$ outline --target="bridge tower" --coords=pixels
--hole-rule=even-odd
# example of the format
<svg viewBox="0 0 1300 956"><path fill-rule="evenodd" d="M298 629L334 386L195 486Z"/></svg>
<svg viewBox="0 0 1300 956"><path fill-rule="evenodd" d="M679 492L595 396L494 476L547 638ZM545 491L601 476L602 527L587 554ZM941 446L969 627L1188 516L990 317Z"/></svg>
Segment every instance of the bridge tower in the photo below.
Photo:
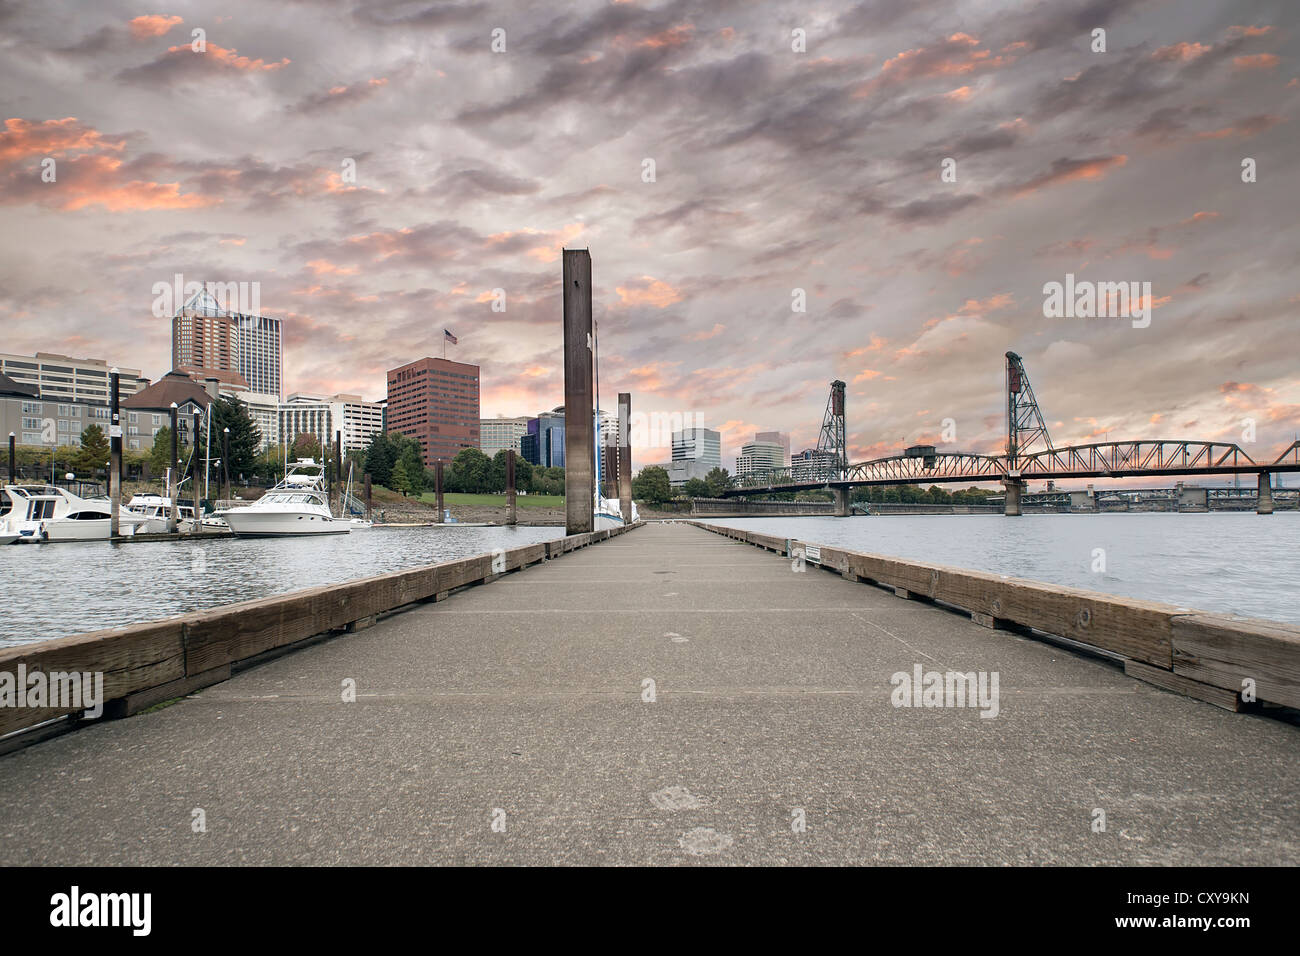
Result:
<svg viewBox="0 0 1300 956"><path fill-rule="evenodd" d="M833 474L827 478L842 479L847 469L845 406L845 382L838 380L831 382L831 388L817 445L817 452L827 452L834 457Z"/></svg>
<svg viewBox="0 0 1300 956"><path fill-rule="evenodd" d="M1021 357L1009 350L1006 356L1007 408L1007 443L1006 450L1008 470L1004 484L1006 488L1005 514L1016 517L1021 514L1021 495L1024 485L1020 478L1019 467L1020 456L1040 441L1047 450L1052 448L1051 440Z"/></svg>

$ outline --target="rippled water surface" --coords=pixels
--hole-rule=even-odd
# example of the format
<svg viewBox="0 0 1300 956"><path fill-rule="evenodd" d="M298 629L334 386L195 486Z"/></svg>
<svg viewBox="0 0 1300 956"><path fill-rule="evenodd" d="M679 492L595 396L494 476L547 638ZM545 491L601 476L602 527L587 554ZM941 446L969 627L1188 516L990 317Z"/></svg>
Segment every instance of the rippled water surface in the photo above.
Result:
<svg viewBox="0 0 1300 956"><path fill-rule="evenodd" d="M823 544L1026 578L1200 609L1300 623L1300 512L1280 512L1266 517L1248 513L1161 513L1030 515L1012 519L999 515L946 515L706 519L710 522ZM1104 571L1093 571L1094 562L1104 555Z"/></svg>
<svg viewBox="0 0 1300 956"><path fill-rule="evenodd" d="M76 542L0 546L0 646L44 640L128 623L159 619L210 607L364 577L554 539L563 535L562 527L441 527L377 529L349 534L298 538L223 538L206 541Z"/></svg>

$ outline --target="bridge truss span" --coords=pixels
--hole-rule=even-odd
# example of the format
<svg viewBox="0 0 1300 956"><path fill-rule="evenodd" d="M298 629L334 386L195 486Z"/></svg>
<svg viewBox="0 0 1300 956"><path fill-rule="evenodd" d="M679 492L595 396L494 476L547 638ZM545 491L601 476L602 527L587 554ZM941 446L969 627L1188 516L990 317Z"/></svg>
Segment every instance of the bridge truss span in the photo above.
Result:
<svg viewBox="0 0 1300 956"><path fill-rule="evenodd" d="M1226 474L1260 471L1261 467L1238 445L1225 442L1186 440L1138 440L1099 443L1052 448L1020 456L1018 477L1048 477L1053 478L1188 474Z"/></svg>

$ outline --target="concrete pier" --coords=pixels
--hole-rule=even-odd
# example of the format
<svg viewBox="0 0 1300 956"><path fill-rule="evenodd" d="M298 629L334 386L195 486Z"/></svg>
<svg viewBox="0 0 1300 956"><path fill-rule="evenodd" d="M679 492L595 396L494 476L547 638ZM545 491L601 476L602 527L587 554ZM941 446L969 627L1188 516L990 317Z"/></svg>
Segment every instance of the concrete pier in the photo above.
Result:
<svg viewBox="0 0 1300 956"><path fill-rule="evenodd" d="M841 517L849 517L851 513L850 504L850 490L847 488L833 488L832 492L834 496L834 515Z"/></svg>
<svg viewBox="0 0 1300 956"><path fill-rule="evenodd" d="M1274 504L1271 483L1271 475L1267 472L1260 472L1258 479L1257 513L1261 515L1271 515L1274 511Z"/></svg>
<svg viewBox="0 0 1300 956"><path fill-rule="evenodd" d="M1021 499L1024 488L1024 482L1018 479L1008 479L1003 481L1005 489L1004 512L1005 516L1022 516L1022 506Z"/></svg>
<svg viewBox="0 0 1300 956"><path fill-rule="evenodd" d="M264 663L163 709L89 727L0 758L0 864L936 864L1241 865L1294 865L1300 768L1294 758L1300 730L1283 722L1228 712L1133 679L1108 662L984 627L944 609L891 594L683 524L651 525ZM891 675L923 670L1000 673L1000 709L991 720L973 709L903 709L891 703ZM205 811L206 832L192 830L195 808Z"/></svg>

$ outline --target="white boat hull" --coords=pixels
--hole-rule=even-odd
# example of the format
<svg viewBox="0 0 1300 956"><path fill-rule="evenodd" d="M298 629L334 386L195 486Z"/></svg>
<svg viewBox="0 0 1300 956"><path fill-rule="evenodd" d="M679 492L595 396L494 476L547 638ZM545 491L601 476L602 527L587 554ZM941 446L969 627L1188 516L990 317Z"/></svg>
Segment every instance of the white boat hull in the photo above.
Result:
<svg viewBox="0 0 1300 956"><path fill-rule="evenodd" d="M278 512L248 508L225 511L223 516L227 524L236 535L246 537L269 536L298 536L349 533L352 527L350 520L296 512Z"/></svg>

